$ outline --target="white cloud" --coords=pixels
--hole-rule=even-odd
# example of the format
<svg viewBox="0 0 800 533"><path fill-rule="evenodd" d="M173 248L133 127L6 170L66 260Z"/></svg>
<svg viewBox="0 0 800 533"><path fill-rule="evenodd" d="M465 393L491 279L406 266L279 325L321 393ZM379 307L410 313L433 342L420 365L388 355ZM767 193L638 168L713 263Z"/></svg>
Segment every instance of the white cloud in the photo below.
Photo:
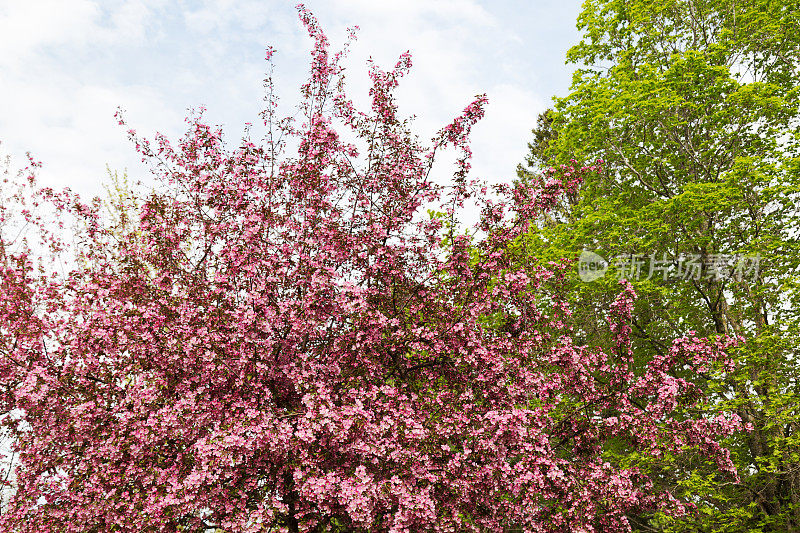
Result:
<svg viewBox="0 0 800 533"><path fill-rule="evenodd" d="M44 46L65 43L75 44L84 42L90 38L95 21L99 14L99 10L96 4L90 0L35 0L27 2L5 2L0 5L0 48L3 52L0 56L0 62L14 62L26 60Z"/></svg>
<svg viewBox="0 0 800 533"><path fill-rule="evenodd" d="M474 156L473 170L476 175L494 183L506 182L515 177L517 164L522 162L527 153L527 144L538 114L547 108L545 101L531 91L510 84L497 84L487 90L492 95L485 118L476 126L473 136L474 144L473 148Z"/></svg>
<svg viewBox="0 0 800 533"><path fill-rule="evenodd" d="M183 132L185 108L206 104L209 120L226 124L229 138L237 137L245 120L256 122L262 94L263 50L268 44L277 47L275 78L284 104L295 103L298 87L307 73L309 42L290 3L258 0L210 0L203 2L168 2L164 0L34 0L0 3L0 103L0 142L17 157L29 149L45 164L41 179L55 185L70 185L82 192L100 193L106 164L118 169L129 167L134 178L146 175L124 133L112 117L117 106L122 106L131 125L146 134L159 129L174 139ZM417 114L417 130L425 139L458 114L478 93L487 92L490 100L485 120L474 130L475 173L494 182L512 179L516 164L523 159L530 130L550 94L538 94L532 67L525 60L532 36L514 31L521 15L518 8L468 0L340 1L310 1L307 6L318 16L335 49L342 44L347 26L360 25L361 30L348 62L348 86L357 103L368 105L367 57L372 56L382 68L391 68L400 54L410 48L415 62L411 74L402 81L397 95L403 114Z"/></svg>

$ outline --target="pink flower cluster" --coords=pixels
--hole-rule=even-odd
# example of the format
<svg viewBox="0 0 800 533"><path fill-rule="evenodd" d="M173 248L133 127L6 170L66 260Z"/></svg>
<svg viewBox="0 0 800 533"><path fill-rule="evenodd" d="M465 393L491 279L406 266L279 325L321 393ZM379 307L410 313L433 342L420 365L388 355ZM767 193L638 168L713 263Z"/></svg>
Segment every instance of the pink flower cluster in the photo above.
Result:
<svg viewBox="0 0 800 533"><path fill-rule="evenodd" d="M570 313L562 298L548 289L566 273L565 264L542 270L514 257L510 247L531 221L596 167L552 169L543 188L506 190L507 204L485 204L482 239L453 234L457 205L478 191L467 181L470 129L482 115L486 97L480 97L425 147L398 117L392 90L412 62L406 53L390 73L372 66L372 110L358 112L342 90L341 54L330 56L326 37L311 14L301 6L300 15L314 41L310 81L303 88L304 125L275 119L272 99L262 115L269 132L265 141L227 149L221 132L192 116L187 134L176 147L161 136L151 143L129 134L164 186L143 199L130 224L104 222L97 203L87 207L65 196L45 194L58 211L84 223L76 238L78 259L67 273L33 268L32 250L0 246L0 400L17 459L14 495L0 517L0 529L11 532L166 531L290 532L303 531L629 531L627 513L658 510L679 513L683 506L636 468L609 464L606 443L622 440L649 457L695 450L732 473L731 460L716 440L737 428L737 420L687 415L705 399L687 382L670 374L685 363L712 369L724 364L730 340L678 339L667 356L654 358L641 373L630 364L630 315L635 295L626 285L611 310L614 352L574 344L562 319ZM428 178L435 150L447 144L461 152L453 189L437 185ZM344 143L341 128L348 128L356 143ZM445 215L421 216L428 207Z"/></svg>

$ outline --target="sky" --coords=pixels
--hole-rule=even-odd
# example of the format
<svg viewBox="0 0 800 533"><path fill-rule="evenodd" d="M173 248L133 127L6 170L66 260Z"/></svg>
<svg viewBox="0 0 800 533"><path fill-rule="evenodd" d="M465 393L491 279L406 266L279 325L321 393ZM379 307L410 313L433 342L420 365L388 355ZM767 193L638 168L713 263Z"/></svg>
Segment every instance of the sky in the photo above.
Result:
<svg viewBox="0 0 800 533"><path fill-rule="evenodd" d="M12 156L12 168L26 165L26 151L44 164L39 174L42 184L57 187L67 186L85 195L104 195L102 185L108 182L107 168L128 173L129 179L149 181L149 172L113 115L121 107L129 126L148 137L159 131L175 141L185 132L187 110L205 105L207 121L222 125L232 145L241 137L245 122L257 122L262 104L266 46L276 48L274 80L286 111L299 100L299 87L308 73L310 41L297 16L296 2L263 0L167 1L161 0L0 0L0 153ZM579 40L575 23L580 7L579 0L486 1L464 0L309 0L304 3L317 16L335 51L345 40L347 27L361 27L346 64L348 93L359 105L368 103L367 59L371 57L383 68L391 68L400 54L410 49L414 66L397 91L401 115L416 115L415 130L424 140L455 117L477 94L486 93L489 99L486 115L473 132L473 176L495 183L513 180L517 164L523 160L538 113L547 108L553 96L567 94L573 68L565 64L565 51Z"/></svg>

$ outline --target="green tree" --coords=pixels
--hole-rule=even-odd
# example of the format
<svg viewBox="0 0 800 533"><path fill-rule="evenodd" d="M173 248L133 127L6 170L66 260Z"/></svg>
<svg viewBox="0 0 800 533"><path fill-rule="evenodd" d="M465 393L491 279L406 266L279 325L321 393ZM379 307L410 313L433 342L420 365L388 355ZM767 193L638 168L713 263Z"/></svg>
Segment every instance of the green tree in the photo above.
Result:
<svg viewBox="0 0 800 533"><path fill-rule="evenodd" d="M747 340L738 351L739 368L722 382L708 378L704 370L686 366L684 376L716 395L719 406L733 406L753 429L729 441L742 483L733 483L696 464L667 457L661 462L647 462L629 453L625 442L607 454L619 464L640 464L677 493L692 495L699 511L679 522L656 516L631 516L642 531L799 531L800 525L800 390L797 367L800 256L798 252L800 180L800 161L798 148L800 48L800 5L797 1L738 0L586 0L578 20L583 39L568 52L568 60L578 65L571 89L537 125L526 166L519 169L520 180L532 180L542 168L576 159L584 163L604 159L604 171L584 182L577 198L566 202L527 237L526 245L541 260L578 256L582 250L594 251L612 262L604 278L588 283L575 279L572 286L574 335L583 343L606 345L613 341L601 327L619 275L630 277L640 295L634 319L635 361L642 366L647 353L668 351L667 339L693 330L703 335L738 334ZM696 269L686 274L688 263L679 259L694 258ZM722 262L739 257L725 269Z"/></svg>

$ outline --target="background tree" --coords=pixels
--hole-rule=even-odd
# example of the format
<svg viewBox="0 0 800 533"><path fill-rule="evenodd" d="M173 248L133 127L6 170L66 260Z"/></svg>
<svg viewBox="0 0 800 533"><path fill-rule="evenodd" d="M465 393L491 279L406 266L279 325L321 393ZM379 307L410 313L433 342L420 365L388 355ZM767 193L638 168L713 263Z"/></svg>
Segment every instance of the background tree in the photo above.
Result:
<svg viewBox="0 0 800 533"><path fill-rule="evenodd" d="M739 425L734 414L703 415L707 399L690 382L669 375L669 369L690 363L724 376L732 339L682 336L638 373L629 368L632 289L625 284L608 310L613 347L605 351L571 342L563 321L569 312L558 292L563 267L513 263L509 245L527 230L528 222L597 168L566 168L550 175L544 187L500 188L509 205L484 203L483 240L450 233L463 199L482 192L467 181L469 128L483 115L484 96L476 100L424 148L398 117L392 91L411 64L406 53L389 73L373 67L370 113L357 112L342 91L341 54L329 54L327 39L310 13L300 7L300 17L314 40L310 81L303 87L302 124L276 119L274 97L267 98L265 141L256 145L248 136L233 150L225 147L221 133L195 116L177 147L159 135L153 143L129 133L160 180L161 188L132 202L123 194L118 209L139 216L102 219L99 200L87 205L74 195L29 186L16 200L18 220L41 230L42 241L56 256L66 249L59 228L48 229L47 204L64 220L76 219L74 261L64 268L37 257L37 245L12 248L0 218L0 399L19 459L15 494L0 518L0 528L9 532L208 531L501 531L626 531L630 512L680 513L685 506L635 467L609 464L602 452L621 439L649 458L690 452L732 475L729 457L716 441ZM448 145L461 150L458 169L450 187L428 180L434 152ZM423 216L429 206L448 218Z"/></svg>
<svg viewBox="0 0 800 533"><path fill-rule="evenodd" d="M699 511L692 520L675 523L656 516L638 516L641 530L762 531L796 531L800 526L800 457L798 365L798 218L800 179L798 160L798 82L800 5L790 1L588 0L577 22L583 39L568 52L568 60L579 65L569 95L556 100L551 126L540 121L528 162L530 168L603 158L605 172L588 177L574 202L564 202L550 221L528 236L527 245L543 258L576 257L585 249L595 251L613 263L606 277L588 284L574 279L571 288L575 340L609 346L612 340L604 328L604 308L614 296L614 276L629 276L641 297L633 315L634 353L639 364L668 347L667 339L693 330L705 335L736 334L749 339L737 353L741 371L720 384L693 367L680 373L717 398L719 406L733 406L754 428L729 440L743 483L734 485L711 474L698 475L695 463L669 459L649 464L649 471L667 486L676 487L699 503ZM759 267L743 277L735 275L736 257L760 257ZM639 275L613 267L615 257L643 261ZM687 276L680 257L698 257L698 275ZM639 458L622 446L617 464L639 463ZM530 181L530 172L520 169L520 180Z"/></svg>

